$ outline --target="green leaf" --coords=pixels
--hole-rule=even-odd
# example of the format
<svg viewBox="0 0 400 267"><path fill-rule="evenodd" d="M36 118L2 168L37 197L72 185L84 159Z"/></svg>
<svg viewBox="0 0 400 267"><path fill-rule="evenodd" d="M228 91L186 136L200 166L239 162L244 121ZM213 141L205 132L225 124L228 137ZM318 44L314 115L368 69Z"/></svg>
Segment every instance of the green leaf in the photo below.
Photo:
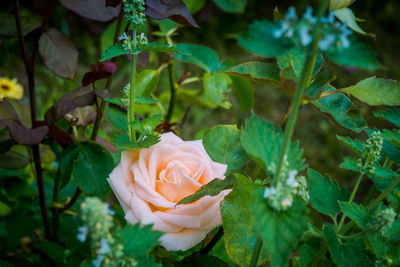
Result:
<svg viewBox="0 0 400 267"><path fill-rule="evenodd" d="M231 75L230 76L234 91L238 97L241 111L249 111L253 108L254 102L254 89L253 84L249 80L239 76Z"/></svg>
<svg viewBox="0 0 400 267"><path fill-rule="evenodd" d="M114 166L113 158L107 150L99 144L87 141L78 143L79 147L79 152L76 158L74 159L72 167L72 176L71 181L84 192L89 195L95 195L104 199L110 190L107 180L109 174L113 170Z"/></svg>
<svg viewBox="0 0 400 267"><path fill-rule="evenodd" d="M55 242L52 242L46 241L45 240L35 245L35 247L43 252L50 258L55 261L59 263L62 262L65 257L64 250L64 248L59 245L59 244Z"/></svg>
<svg viewBox="0 0 400 267"><path fill-rule="evenodd" d="M181 261L177 262L174 266L181 267L189 267L187 266L194 267L229 267L229 265L220 259L216 257L209 255L197 255L194 253L191 255L186 257Z"/></svg>
<svg viewBox="0 0 400 267"><path fill-rule="evenodd" d="M155 20L151 20L151 22L158 25L160 29L160 31L158 32L154 31L150 34L162 37L172 36L175 32L180 26L180 24L176 23L173 21L169 19L165 19L159 20L153 19Z"/></svg>
<svg viewBox="0 0 400 267"><path fill-rule="evenodd" d="M274 38L273 31L275 24L266 20L259 21L255 20L249 27L246 33L239 36L238 40L240 46L249 51L253 53L261 55L267 57L273 57L283 55L289 53L293 46L292 41L288 38Z"/></svg>
<svg viewBox="0 0 400 267"><path fill-rule="evenodd" d="M103 51L100 61L102 62L118 56L129 54L130 54L134 51L126 50L124 49L122 45L123 44L116 44L111 46L110 46ZM139 51L138 48L137 51Z"/></svg>
<svg viewBox="0 0 400 267"><path fill-rule="evenodd" d="M160 263L157 263L155 260L153 255L147 256L148 255L136 258L134 259L137 261L137 265L134 267L160 267L164 266Z"/></svg>
<svg viewBox="0 0 400 267"><path fill-rule="evenodd" d="M135 93L136 96L141 96L148 97L156 88L159 82L160 76L160 72L156 70L146 69L145 69L137 75L136 79L135 88L136 92Z"/></svg>
<svg viewBox="0 0 400 267"><path fill-rule="evenodd" d="M315 99L320 97L321 92L326 89L329 85L329 83L333 81L336 77L334 73L332 71L328 70L324 70L319 73L318 74L312 82L310 86L306 88L304 94L309 98Z"/></svg>
<svg viewBox="0 0 400 267"><path fill-rule="evenodd" d="M79 153L80 145L75 143L67 147L63 152L61 157L60 168L60 188L62 188L67 185L71 178L73 169L74 162L77 158Z"/></svg>
<svg viewBox="0 0 400 267"><path fill-rule="evenodd" d="M183 0L183 1L190 12L191 14L195 14L196 13L200 10L202 9L206 2L206 0Z"/></svg>
<svg viewBox="0 0 400 267"><path fill-rule="evenodd" d="M395 242L400 241L400 218L399 215L395 221L394 221L390 227L385 233L385 237L387 237L389 242Z"/></svg>
<svg viewBox="0 0 400 267"><path fill-rule="evenodd" d="M113 126L118 129L123 131L128 132L127 120L127 116L126 111L119 107L115 105L108 105L106 109L106 114L108 119Z"/></svg>
<svg viewBox="0 0 400 267"><path fill-rule="evenodd" d="M347 137L336 135L337 139L342 142L356 153L359 155L362 155L364 150L364 146L362 142L361 141L357 139L353 139L349 137Z"/></svg>
<svg viewBox="0 0 400 267"><path fill-rule="evenodd" d="M309 222L307 215L307 205L304 201L297 197L294 197L292 205L284 211L279 212L269 207L264 199L260 199L253 207L251 207L255 221L254 221L258 231L264 243L264 248L268 254L268 258L272 267L285 266L292 251L297 248L299 242L304 233L307 229L307 225Z"/></svg>
<svg viewBox="0 0 400 267"><path fill-rule="evenodd" d="M15 21L15 18L13 14L5 13L0 13L0 34L5 36L16 37L18 36L17 29ZM35 16L32 14L28 14L30 15L21 16L21 26L23 35L25 35L40 27L41 25L41 21L40 17ZM24 10L25 13L28 10Z"/></svg>
<svg viewBox="0 0 400 267"><path fill-rule="evenodd" d="M241 76L252 80L261 81L273 84L278 85L280 84L280 80L279 71L275 65L270 64L262 62L247 62L231 67L225 72L233 75Z"/></svg>
<svg viewBox="0 0 400 267"><path fill-rule="evenodd" d="M215 51L210 48L209 47L197 44L191 44L188 43L184 44L178 44L176 47L185 53L175 55L175 58L184 62L194 64L203 69L207 72L213 72L219 69L220 63L217 55Z"/></svg>
<svg viewBox="0 0 400 267"><path fill-rule="evenodd" d="M159 102L159 101L154 99L154 98L151 97L137 96L135 98L135 103L142 104L155 104Z"/></svg>
<svg viewBox="0 0 400 267"><path fill-rule="evenodd" d="M160 137L156 135L149 135L144 138L144 139L136 141L137 142L131 142L128 135L124 134L120 134L122 135L118 135L113 139L113 143L120 149L123 150L133 150L137 149L148 148L153 145L159 142L160 141Z"/></svg>
<svg viewBox="0 0 400 267"><path fill-rule="evenodd" d="M159 238L164 234L157 231L152 231L152 225L147 225L140 228L140 224L131 225L127 224L123 229L118 229L117 234L121 237L122 241L121 245L123 246L124 250L124 254L128 256L137 257L145 256L149 252L156 246L159 244Z"/></svg>
<svg viewBox="0 0 400 267"><path fill-rule="evenodd" d="M365 169L364 168L359 166L359 163L357 159L352 157L345 157L343 162L341 163L339 167L342 168L354 171L361 173L364 173L365 171Z"/></svg>
<svg viewBox="0 0 400 267"><path fill-rule="evenodd" d="M363 43L359 43L352 40L351 42L351 46L348 48L335 49L331 50L326 53L328 59L337 64L342 66L355 67L372 71L382 68L382 66L377 59L376 52L367 45Z"/></svg>
<svg viewBox="0 0 400 267"><path fill-rule="evenodd" d="M347 189L343 187L342 190L336 180L333 183L328 175L323 176L318 172L310 168L307 170L308 175L307 184L309 189L310 199L312 206L317 210L322 213L326 215L335 216L340 210L338 202L339 200L343 201L347 201L350 195Z"/></svg>
<svg viewBox="0 0 400 267"><path fill-rule="evenodd" d="M232 188L233 185L235 180L235 176L233 175L229 175L224 179L222 179L216 178L210 182L204 185L197 191L195 193L180 200L177 204L188 204L198 200L203 197L207 195L211 196L215 196L217 195L223 190L227 189Z"/></svg>
<svg viewBox="0 0 400 267"><path fill-rule="evenodd" d="M10 213L12 210L8 205L1 201L0 202L0 217L2 217Z"/></svg>
<svg viewBox="0 0 400 267"><path fill-rule="evenodd" d="M324 233L326 241L328 245L329 250L334 261L340 266L347 267L370 266L374 266L370 259L368 257L364 248L364 244L362 240L358 239L352 240L345 242L340 242L336 233L334 226L330 224L324 224L322 231Z"/></svg>
<svg viewBox="0 0 400 267"><path fill-rule="evenodd" d="M135 121L131 122L130 125L136 130L144 134L148 135L153 133L157 125L161 122L162 116L161 114L157 114L153 115L141 120L137 117L136 116Z"/></svg>
<svg viewBox="0 0 400 267"><path fill-rule="evenodd" d="M359 205L355 203L351 203L342 201L338 201L341 211L348 217L355 221L355 222L361 229L366 230L368 227L368 223L370 219L370 214L369 210L365 207L361 205Z"/></svg>
<svg viewBox="0 0 400 267"><path fill-rule="evenodd" d="M379 118L383 118L392 123L397 127L400 128L400 108L389 108L391 109L382 110L374 112L374 116L378 117Z"/></svg>
<svg viewBox="0 0 400 267"><path fill-rule="evenodd" d="M205 73L203 79L203 85L205 90L204 95L208 101L216 107L222 107L226 109L229 109L231 105L228 99L228 96L224 94L230 91L231 80L228 74L220 73Z"/></svg>
<svg viewBox="0 0 400 267"><path fill-rule="evenodd" d="M361 34L367 35L367 33L363 30L360 27L357 23L356 18L353 12L350 8L344 7L346 8L342 8L335 10L332 11L335 16L341 21L347 25L347 26L356 32L360 33Z"/></svg>
<svg viewBox="0 0 400 267"><path fill-rule="evenodd" d="M320 250L321 245L319 240L315 238L309 238L305 243L300 246L299 251L299 263L300 267L304 267L308 266L311 261L316 253Z"/></svg>
<svg viewBox="0 0 400 267"><path fill-rule="evenodd" d="M283 141L283 135L282 131L279 127L275 127L272 123L261 120L254 112L251 117L246 120L245 127L241 136L242 145L245 151L261 166L265 169L270 176L274 175L274 166L277 166L279 156ZM291 169L294 170L300 171L305 168L304 159L301 158L303 150L299 148L299 142L295 142L290 144L287 156L287 160Z"/></svg>
<svg viewBox="0 0 400 267"><path fill-rule="evenodd" d="M214 3L219 7L226 12L233 13L242 13L244 10L246 6L247 2L247 0L214 0Z"/></svg>
<svg viewBox="0 0 400 267"><path fill-rule="evenodd" d="M371 77L366 79L359 82L355 85L341 89L341 91L351 95L361 101L373 106L382 105L387 105L391 106L400 105L400 82L398 81L388 79L384 79L373 77Z"/></svg>
<svg viewBox="0 0 400 267"><path fill-rule="evenodd" d="M251 180L241 174L236 174L236 181L233 191L227 196L225 198L221 204L221 213L224 230L224 240L227 253L230 259L241 266L248 266L250 262L252 253L258 236L254 224L254 218L250 211L250 207L254 205L255 199L262 196L262 187L253 183ZM262 262L266 259L264 254L259 261Z"/></svg>
<svg viewBox="0 0 400 267"><path fill-rule="evenodd" d="M384 167L377 165L372 169L370 170L368 174L371 176L375 176L374 177L387 179L397 177L399 174L388 167Z"/></svg>
<svg viewBox="0 0 400 267"><path fill-rule="evenodd" d="M305 63L307 57L307 53L304 49L300 47L295 47L297 48L292 49L288 54L280 56L277 57L277 61L280 69L282 70L288 68L288 67L292 67L295 73L297 78L300 78L303 67ZM312 76L315 76L320 70L322 65L323 59L323 58L322 54L318 54L314 66L312 74Z"/></svg>
<svg viewBox="0 0 400 267"><path fill-rule="evenodd" d="M332 95L324 97L320 99L315 101L310 101L314 106L324 113L330 115L333 120L343 127L358 133L364 130L367 126L365 119L361 116L359 110L356 109L351 101L347 96L342 93L337 93ZM330 86L325 92L333 91L337 90Z"/></svg>
<svg viewBox="0 0 400 267"><path fill-rule="evenodd" d="M144 44L139 46L140 50L138 51L135 50L136 54L137 53L141 51L155 52L170 53L182 53L182 50L174 46L172 46L168 44L152 42L150 43Z"/></svg>
<svg viewBox="0 0 400 267"><path fill-rule="evenodd" d="M388 253L391 248L391 247L388 241L382 236L381 236L379 232L367 232L365 236L365 240L367 244L367 248L369 247L377 258L384 258Z"/></svg>
<svg viewBox="0 0 400 267"><path fill-rule="evenodd" d="M104 98L104 100L115 105L122 107L125 106L123 107L127 106L126 99L122 98L114 97L116 98Z"/></svg>
<svg viewBox="0 0 400 267"><path fill-rule="evenodd" d="M249 158L243 148L240 139L241 134L236 125L219 125L206 130L203 136L203 144L207 152L211 158L213 160L220 163L227 164L228 168L227 173L232 171L239 170L244 167Z"/></svg>

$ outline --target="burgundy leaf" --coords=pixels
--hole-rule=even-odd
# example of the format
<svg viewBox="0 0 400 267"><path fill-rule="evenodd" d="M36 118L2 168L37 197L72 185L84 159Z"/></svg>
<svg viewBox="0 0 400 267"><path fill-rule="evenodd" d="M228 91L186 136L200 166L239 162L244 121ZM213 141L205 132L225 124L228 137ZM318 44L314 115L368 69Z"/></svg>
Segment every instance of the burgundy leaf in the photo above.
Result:
<svg viewBox="0 0 400 267"><path fill-rule="evenodd" d="M95 64L91 64L91 71L88 72L83 76L82 81L82 85L85 86L89 85L94 82L98 80L110 77L116 70L117 68L116 64L112 62L101 62L103 63Z"/></svg>
<svg viewBox="0 0 400 267"><path fill-rule="evenodd" d="M108 6L115 7L122 2L120 1L122 0L108 0L104 1L107 3L105 4L108 8Z"/></svg>
<svg viewBox="0 0 400 267"><path fill-rule="evenodd" d="M101 137L96 137L96 143L97 143L103 146L111 153L113 153L113 154L118 152L119 151L117 147L110 142L105 139Z"/></svg>
<svg viewBox="0 0 400 267"><path fill-rule="evenodd" d="M185 5L182 0L146 0L145 2L147 7L145 11L146 15L154 19L162 20L161 19L169 18L174 21L181 24L189 26L198 27L198 25L191 15L189 11Z"/></svg>
<svg viewBox="0 0 400 267"><path fill-rule="evenodd" d="M70 134L67 132L63 130L54 124L48 126L49 128L49 132L47 133L47 137L48 136L59 144L59 145L65 149L68 146L74 143L74 142ZM42 125L46 125L44 121L40 121L36 124L39 126Z"/></svg>
<svg viewBox="0 0 400 267"><path fill-rule="evenodd" d="M9 120L0 120L0 126L4 126L8 127L11 138L18 144L27 145L35 145L40 143L47 134L49 130L49 127L45 125L30 129L21 124L19 121Z"/></svg>
<svg viewBox="0 0 400 267"><path fill-rule="evenodd" d="M62 118L66 114L74 110L75 108L80 107L92 105L96 99L95 92L88 87L80 87L68 93L63 96L45 113L44 118L46 123L50 125L54 123L58 120Z"/></svg>
<svg viewBox="0 0 400 267"><path fill-rule="evenodd" d="M42 34L39 40L39 52L44 61L45 65L55 74L63 78L69 79L73 79L77 70L78 62L78 52L75 46L64 34L55 28L51 28Z"/></svg>
<svg viewBox="0 0 400 267"><path fill-rule="evenodd" d="M94 20L99 21L108 21L118 16L119 11L120 7L108 7L104 4L104 0L59 0L62 5L66 8L70 10L83 17Z"/></svg>

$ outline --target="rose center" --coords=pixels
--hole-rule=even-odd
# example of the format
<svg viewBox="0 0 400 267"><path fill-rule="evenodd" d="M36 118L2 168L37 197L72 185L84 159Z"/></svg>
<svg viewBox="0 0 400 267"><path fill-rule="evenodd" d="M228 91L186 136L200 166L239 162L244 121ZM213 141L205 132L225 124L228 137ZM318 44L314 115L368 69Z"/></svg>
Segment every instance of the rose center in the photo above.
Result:
<svg viewBox="0 0 400 267"><path fill-rule="evenodd" d="M1 85L1 89L5 91L11 90L9 89L11 88L7 85L3 85L5 84Z"/></svg>

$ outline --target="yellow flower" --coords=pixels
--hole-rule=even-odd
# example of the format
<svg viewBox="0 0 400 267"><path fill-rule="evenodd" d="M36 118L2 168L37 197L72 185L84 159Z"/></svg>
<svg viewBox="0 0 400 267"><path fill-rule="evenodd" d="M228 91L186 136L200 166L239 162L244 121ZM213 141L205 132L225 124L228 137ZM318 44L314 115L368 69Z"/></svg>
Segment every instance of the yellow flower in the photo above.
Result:
<svg viewBox="0 0 400 267"><path fill-rule="evenodd" d="M348 6L354 2L356 0L331 0L330 3L330 9L333 10L343 8Z"/></svg>
<svg viewBox="0 0 400 267"><path fill-rule="evenodd" d="M8 98L21 99L23 96L23 87L19 84L15 78L11 80L11 79L3 77L0 77L0 100L6 97Z"/></svg>

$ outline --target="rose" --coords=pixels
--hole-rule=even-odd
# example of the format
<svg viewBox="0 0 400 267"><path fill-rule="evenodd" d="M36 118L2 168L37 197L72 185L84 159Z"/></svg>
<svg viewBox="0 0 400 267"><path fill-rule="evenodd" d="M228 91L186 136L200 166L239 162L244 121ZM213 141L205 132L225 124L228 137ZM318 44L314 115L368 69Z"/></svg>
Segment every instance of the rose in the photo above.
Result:
<svg viewBox="0 0 400 267"><path fill-rule="evenodd" d="M160 238L161 245L171 251L190 249L202 240L210 230L221 224L221 217L219 209L220 203L230 190L225 190L216 196L206 196L190 204L176 204L182 199L194 193L207 183L216 178L224 179L227 165L213 162L205 151L201 141L184 141L172 133L161 134L161 141L147 149L127 151L122 152L121 161L109 176L108 181L125 212L125 218L131 225L139 222L143 225L153 224L153 229L161 231L166 233Z"/></svg>
<svg viewBox="0 0 400 267"><path fill-rule="evenodd" d="M356 0L331 0L330 3L330 9L333 10L343 8L348 6L354 2Z"/></svg>

